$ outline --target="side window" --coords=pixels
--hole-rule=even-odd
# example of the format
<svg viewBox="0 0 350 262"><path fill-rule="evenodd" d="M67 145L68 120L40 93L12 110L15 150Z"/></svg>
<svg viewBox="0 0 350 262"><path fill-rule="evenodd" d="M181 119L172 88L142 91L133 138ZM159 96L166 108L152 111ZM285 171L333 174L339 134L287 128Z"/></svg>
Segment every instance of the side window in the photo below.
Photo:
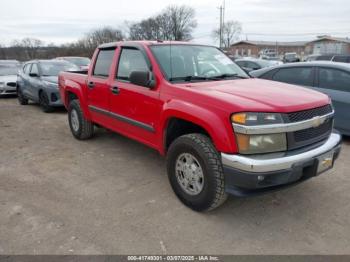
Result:
<svg viewBox="0 0 350 262"><path fill-rule="evenodd" d="M313 80L312 67L297 67L293 68L289 68L281 69L273 76L273 80L287 83L292 84L307 86L312 86L313 84Z"/></svg>
<svg viewBox="0 0 350 262"><path fill-rule="evenodd" d="M257 64L253 62L247 61L247 67L255 70L260 69L262 68Z"/></svg>
<svg viewBox="0 0 350 262"><path fill-rule="evenodd" d="M347 57L345 56L335 56L333 60L335 62L341 62L346 63L347 61Z"/></svg>
<svg viewBox="0 0 350 262"><path fill-rule="evenodd" d="M24 73L27 75L29 75L31 67L32 64L29 64L25 65L24 69Z"/></svg>
<svg viewBox="0 0 350 262"><path fill-rule="evenodd" d="M237 61L236 64L241 67L245 67L246 65L247 64L243 61Z"/></svg>
<svg viewBox="0 0 350 262"><path fill-rule="evenodd" d="M109 76L110 68L112 64L113 58L115 51L115 49L112 50L110 49L106 50L100 50L98 55L96 61L93 72L93 75L99 77L107 77Z"/></svg>
<svg viewBox="0 0 350 262"><path fill-rule="evenodd" d="M32 67L30 73L33 74L39 75L39 72L37 64L32 64Z"/></svg>
<svg viewBox="0 0 350 262"><path fill-rule="evenodd" d="M350 73L343 71L335 69L325 68L320 68L319 71L319 87L321 88L330 89L334 89L336 90L349 92L350 90L350 84L349 86L350 80Z"/></svg>
<svg viewBox="0 0 350 262"><path fill-rule="evenodd" d="M132 71L149 71L149 67L144 56L140 50L136 49L132 49L124 48L120 56L117 75L117 79L124 80L129 80L129 77Z"/></svg>

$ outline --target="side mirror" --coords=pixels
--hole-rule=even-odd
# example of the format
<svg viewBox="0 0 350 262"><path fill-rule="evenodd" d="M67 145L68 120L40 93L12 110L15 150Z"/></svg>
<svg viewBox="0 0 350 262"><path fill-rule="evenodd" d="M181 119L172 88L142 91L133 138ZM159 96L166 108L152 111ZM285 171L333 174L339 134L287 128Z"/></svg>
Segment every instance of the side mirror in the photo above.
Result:
<svg viewBox="0 0 350 262"><path fill-rule="evenodd" d="M39 77L39 75L35 73L30 73L29 76L32 77Z"/></svg>
<svg viewBox="0 0 350 262"><path fill-rule="evenodd" d="M152 78L152 73L149 71L132 71L129 77L130 82L133 84L145 87L151 88L155 86L155 82Z"/></svg>

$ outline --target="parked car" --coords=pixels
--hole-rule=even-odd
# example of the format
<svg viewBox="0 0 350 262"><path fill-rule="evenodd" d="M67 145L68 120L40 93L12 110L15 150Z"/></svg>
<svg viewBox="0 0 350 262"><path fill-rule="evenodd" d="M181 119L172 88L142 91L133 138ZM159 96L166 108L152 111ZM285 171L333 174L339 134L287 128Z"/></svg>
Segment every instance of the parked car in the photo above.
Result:
<svg viewBox="0 0 350 262"><path fill-rule="evenodd" d="M40 104L44 112L52 112L55 107L63 106L58 89L58 74L62 71L79 71L80 69L75 65L65 61L51 60L36 60L25 63L19 71L17 86L17 91L19 103L23 105L28 104L28 100L31 100Z"/></svg>
<svg viewBox="0 0 350 262"><path fill-rule="evenodd" d="M283 82L312 88L318 91L325 93L331 97L335 110L335 128L345 135L350 135L350 65L343 63L315 61L316 62L312 62L293 64L287 64L282 66L259 70L251 73L252 76L259 78Z"/></svg>
<svg viewBox="0 0 350 262"><path fill-rule="evenodd" d="M0 96L15 95L17 94L16 88L17 86L17 74L19 69L17 65L17 63L8 63L10 62L2 63L0 61Z"/></svg>
<svg viewBox="0 0 350 262"><path fill-rule="evenodd" d="M333 109L328 96L315 91L270 81L249 78L247 74L230 60L227 56L215 47L176 42L120 42L100 45L96 50L88 74L64 72L60 73L59 80L60 93L68 114L69 126L74 137L80 140L92 138L95 124L122 134L154 148L162 155L167 155L167 169L170 183L175 193L184 204L197 211L211 210L222 204L230 193L239 196L254 195L287 187L306 180L331 168L339 153L341 136L333 131ZM211 65L214 64L218 73L213 75Z"/></svg>
<svg viewBox="0 0 350 262"><path fill-rule="evenodd" d="M298 57L297 53L293 52L295 53L292 52L290 53L285 53L284 57L283 58L283 62L286 63L291 63L300 62L300 58Z"/></svg>
<svg viewBox="0 0 350 262"><path fill-rule="evenodd" d="M261 58L268 61L272 64L270 65L282 65L283 63L278 56L274 57L263 57Z"/></svg>
<svg viewBox="0 0 350 262"><path fill-rule="evenodd" d="M62 60L67 61L71 63L76 65L77 66L82 70L86 70L87 71L91 62L90 58L84 57L57 57L56 60Z"/></svg>
<svg viewBox="0 0 350 262"><path fill-rule="evenodd" d="M306 61L328 61L337 62L346 63L350 63L350 55L340 55L329 54L325 55L310 55L307 59Z"/></svg>
<svg viewBox="0 0 350 262"><path fill-rule="evenodd" d="M243 58L241 59L236 59L235 62L237 65L241 67L244 71L248 73L252 71L257 70L275 65L275 63L267 60L252 58Z"/></svg>
<svg viewBox="0 0 350 262"><path fill-rule="evenodd" d="M337 55L333 56L333 57L331 61L334 62L349 63L350 63L350 55Z"/></svg>

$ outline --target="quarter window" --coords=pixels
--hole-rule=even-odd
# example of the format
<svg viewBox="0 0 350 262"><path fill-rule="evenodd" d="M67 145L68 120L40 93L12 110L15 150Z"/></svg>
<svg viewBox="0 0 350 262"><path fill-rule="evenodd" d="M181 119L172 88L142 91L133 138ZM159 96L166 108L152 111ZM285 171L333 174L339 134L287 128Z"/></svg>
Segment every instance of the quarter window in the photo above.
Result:
<svg viewBox="0 0 350 262"><path fill-rule="evenodd" d="M115 51L113 48L113 50L107 49L109 50L100 50L96 61L93 73L94 76L101 77L108 77L109 75L110 69Z"/></svg>
<svg viewBox="0 0 350 262"><path fill-rule="evenodd" d="M349 92L350 90L350 84L349 86L350 80L350 73L341 70L326 68L320 68L319 71L319 87L321 88L330 89L334 89L336 90Z"/></svg>
<svg viewBox="0 0 350 262"><path fill-rule="evenodd" d="M287 83L305 86L312 86L313 84L313 79L312 68L310 67L297 67L293 68L289 68L281 69L273 76L273 80Z"/></svg>
<svg viewBox="0 0 350 262"><path fill-rule="evenodd" d="M31 67L32 64L27 64L24 69L25 74L29 75Z"/></svg>
<svg viewBox="0 0 350 262"><path fill-rule="evenodd" d="M117 79L124 80L128 81L130 76L131 72L136 71L149 71L149 67L148 66L145 58L141 51L137 49L132 49L127 48L123 49L121 54L120 57L117 76Z"/></svg>

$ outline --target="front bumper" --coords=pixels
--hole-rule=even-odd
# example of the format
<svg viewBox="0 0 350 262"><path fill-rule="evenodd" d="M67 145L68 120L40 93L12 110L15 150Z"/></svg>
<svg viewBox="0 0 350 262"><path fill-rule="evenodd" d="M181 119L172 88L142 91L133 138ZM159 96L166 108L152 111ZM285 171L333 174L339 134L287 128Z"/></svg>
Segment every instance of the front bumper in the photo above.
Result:
<svg viewBox="0 0 350 262"><path fill-rule="evenodd" d="M59 107L63 106L63 104L61 100L60 93L58 88L53 88L49 87L51 88L47 88L47 94L49 98L50 103L49 104L54 107Z"/></svg>
<svg viewBox="0 0 350 262"><path fill-rule="evenodd" d="M0 87L0 95L16 95L17 93L17 91L16 86L11 86L7 85L7 83L3 84L1 84Z"/></svg>
<svg viewBox="0 0 350 262"><path fill-rule="evenodd" d="M341 136L337 133L332 133L328 140L317 146L306 151L297 150L285 153L280 153L256 156L250 156L221 154L225 177L226 192L238 196L245 196L254 195L277 190L300 183L312 177L316 176L320 173L318 169L319 165L319 157L328 153L334 154L334 162L337 158L340 152Z"/></svg>

